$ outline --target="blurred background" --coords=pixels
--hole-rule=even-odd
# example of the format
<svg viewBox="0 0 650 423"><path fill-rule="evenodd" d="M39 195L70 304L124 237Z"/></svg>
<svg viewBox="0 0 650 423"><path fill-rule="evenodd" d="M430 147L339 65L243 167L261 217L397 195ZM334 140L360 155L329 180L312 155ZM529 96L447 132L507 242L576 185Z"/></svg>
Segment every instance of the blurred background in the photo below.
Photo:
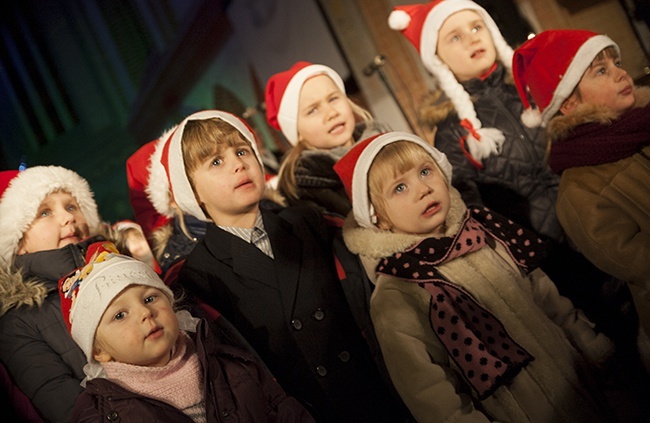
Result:
<svg viewBox="0 0 650 423"><path fill-rule="evenodd" d="M278 160L289 146L279 133L268 126L264 117L263 92L267 77L301 60L325 64L337 70L344 79L349 94L379 120L396 130L411 130L430 140L434 137L419 125L416 111L420 100L435 84L423 68L415 51L401 34L388 29L387 18L394 5L426 2L422 1L366 0L21 0L0 4L0 170L53 163L75 170L89 181L104 219L110 221L132 217L127 192L125 161L132 153L189 114L202 109L215 108L242 115L259 135L265 150ZM650 72L650 2L646 0L475 0L493 16L504 36L515 48L532 33L555 28L588 29L608 35L621 46L624 66L640 84L647 84Z"/></svg>

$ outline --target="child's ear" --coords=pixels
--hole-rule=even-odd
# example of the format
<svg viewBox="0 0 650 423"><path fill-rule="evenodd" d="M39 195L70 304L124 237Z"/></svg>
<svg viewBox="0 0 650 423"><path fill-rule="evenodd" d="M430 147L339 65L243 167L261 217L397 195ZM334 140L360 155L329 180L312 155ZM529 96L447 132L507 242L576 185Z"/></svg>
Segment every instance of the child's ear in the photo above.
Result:
<svg viewBox="0 0 650 423"><path fill-rule="evenodd" d="M109 362L113 359L112 358L108 353L98 350L100 349L94 348L93 351L93 356L95 360L101 363L105 362Z"/></svg>
<svg viewBox="0 0 650 423"><path fill-rule="evenodd" d="M578 97L576 94L572 94L571 96L564 101L560 107L560 111L563 115L567 115L573 112L575 108L579 103Z"/></svg>

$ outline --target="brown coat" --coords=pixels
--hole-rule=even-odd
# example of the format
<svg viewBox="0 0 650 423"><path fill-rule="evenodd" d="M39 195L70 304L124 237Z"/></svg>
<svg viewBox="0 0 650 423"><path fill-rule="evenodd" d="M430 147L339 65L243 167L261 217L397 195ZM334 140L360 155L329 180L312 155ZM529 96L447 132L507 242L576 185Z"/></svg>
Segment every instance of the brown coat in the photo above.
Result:
<svg viewBox="0 0 650 423"><path fill-rule="evenodd" d="M650 334L650 145L645 145L638 153L621 160L600 165L569 168L562 173L556 206L557 215L566 233L588 259L605 272L629 283L643 328ZM612 120L606 111L593 108L585 108L570 116L557 117L550 122L548 133L555 140L564 138L570 134L571 129L585 123L596 122L606 125ZM637 88L637 101L635 107L647 107L650 120L650 88Z"/></svg>

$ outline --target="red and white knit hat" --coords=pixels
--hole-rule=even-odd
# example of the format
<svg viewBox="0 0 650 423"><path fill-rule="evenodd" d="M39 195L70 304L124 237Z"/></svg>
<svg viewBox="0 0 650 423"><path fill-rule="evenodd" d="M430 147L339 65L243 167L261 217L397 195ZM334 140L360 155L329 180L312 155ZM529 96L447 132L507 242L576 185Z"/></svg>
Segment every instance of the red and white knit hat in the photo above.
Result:
<svg viewBox="0 0 650 423"><path fill-rule="evenodd" d="M206 216L196 198L187 175L183 159L182 142L183 131L187 122L194 120L203 120L215 118L222 120L237 129L250 144L263 171L264 168L262 158L258 149L256 135L244 120L230 113L216 110L205 110L193 114L184 119L179 125L173 128L160 138L151 157L151 168L147 192L150 200L158 212L171 218L174 214L171 204L172 197L183 213L191 215L202 221L210 221L210 216Z"/></svg>
<svg viewBox="0 0 650 423"><path fill-rule="evenodd" d="M68 192L75 198L89 227L90 235L94 235L99 232L101 221L90 187L86 180L73 171L59 166L35 166L20 172L14 171L0 171L0 261L10 264L16 255L21 239L36 217L39 207L44 199L51 193L61 190Z"/></svg>
<svg viewBox="0 0 650 423"><path fill-rule="evenodd" d="M159 289L172 301L173 297L172 291L168 288L150 266L136 259L120 254L115 245L109 242L99 242L91 244L88 248L86 256L86 265L77 269L59 280L58 289L61 302L61 308L64 321L73 338L85 354L89 363L96 363L93 354L94 340L97 328L105 311L112 301L116 297L126 288L131 285L140 285L149 286Z"/></svg>
<svg viewBox="0 0 650 423"><path fill-rule="evenodd" d="M502 132L495 128L483 128L481 123L477 117L472 100L449 68L437 55L438 32L448 17L457 12L464 10L474 10L483 20L492 37L498 57L507 69L511 69L513 50L506 42L493 19L481 6L469 0L436 0L429 3L399 6L395 7L389 16L388 22L391 29L401 31L414 46L419 53L424 66L437 80L440 87L452 102L464 127L469 131L466 145L473 158L479 161L493 154L498 154L505 138Z"/></svg>
<svg viewBox="0 0 650 423"><path fill-rule="evenodd" d="M515 51L513 59L513 74L518 92L526 110L531 108L527 95L527 88L541 113L541 117L544 122L548 122L558 111L563 103L571 94L580 81L584 73L598 53L608 47L613 46L620 53L618 45L607 36L584 30L548 30L541 33L526 42Z"/></svg>
<svg viewBox="0 0 650 423"><path fill-rule="evenodd" d="M334 169L337 173L353 206L353 214L355 219L360 226L368 228L376 228L376 213L370 201L368 190L368 174L375 157L383 147L394 142L403 141L413 142L426 150L442 171L449 186L452 178L452 168L445 154L435 148L416 135L406 132L394 131L373 136L356 144L334 165Z"/></svg>
<svg viewBox="0 0 650 423"><path fill-rule="evenodd" d="M299 101L300 92L304 83L310 78L317 75L324 74L330 77L342 93L346 93L343 80L338 73L328 66L301 61L296 63L288 70L275 74L269 78L266 86L265 95L266 112L267 122L276 129L281 131L290 143L295 146L298 142L298 132L297 128Z"/></svg>

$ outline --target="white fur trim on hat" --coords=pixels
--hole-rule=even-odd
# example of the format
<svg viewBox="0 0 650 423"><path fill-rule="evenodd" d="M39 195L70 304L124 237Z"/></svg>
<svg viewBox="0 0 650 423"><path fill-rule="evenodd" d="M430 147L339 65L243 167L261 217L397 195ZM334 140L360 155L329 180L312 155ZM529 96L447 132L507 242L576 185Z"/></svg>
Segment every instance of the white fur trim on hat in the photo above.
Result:
<svg viewBox="0 0 650 423"><path fill-rule="evenodd" d="M469 0L444 0L434 7L428 14L423 25L420 41L420 55L425 68L437 78L440 87L455 106L460 120L467 119L480 136L480 141L470 133L467 138L467 147L471 155L478 161L482 160L493 154L499 154L505 137L500 130L493 128L488 130L484 129L476 114L472 100L446 64L442 62L437 54L438 33L441 27L448 17L457 12L464 10L472 10L479 14L490 33L499 59L509 71L512 67L513 49L508 45L494 21L484 8Z"/></svg>
<svg viewBox="0 0 650 423"><path fill-rule="evenodd" d="M368 174L375 157L383 147L389 144L400 141L407 141L415 143L424 148L431 156L438 165L446 178L448 185L451 185L452 175L452 167L445 154L441 152L415 135L410 133L396 131L381 135L374 139L364 150L360 155L354 167L354 171L352 179L352 200L354 217L360 226L368 228L372 228L376 227L373 217L375 214L374 208L370 202L368 191Z"/></svg>
<svg viewBox="0 0 650 423"><path fill-rule="evenodd" d="M149 166L149 175L145 191L149 200L157 212L169 218L174 218L174 211L171 205L171 199L169 185L169 181L164 167L161 162L162 151L165 144L177 126L175 126L164 132L156 142L154 151L150 157Z"/></svg>
<svg viewBox="0 0 650 423"><path fill-rule="evenodd" d="M74 171L58 166L35 166L21 172L12 180L0 199L0 259L7 264L12 263L24 234L28 229L36 217L39 206L48 195L56 191L63 190L69 193L75 198L86 221L91 235L97 234L100 228L101 220L88 182Z"/></svg>
<svg viewBox="0 0 650 423"><path fill-rule="evenodd" d="M571 94L582 78L585 72L599 52L607 47L614 46L618 51L618 45L611 39L604 35L595 35L583 43L576 53L570 64L555 90L551 101L542 114L542 120L547 123L558 111L563 103Z"/></svg>
<svg viewBox="0 0 650 423"><path fill-rule="evenodd" d="M346 92L343 80L337 72L328 66L317 64L312 64L301 69L292 77L283 94L278 111L278 123L283 133L289 142L295 146L298 142L298 130L297 126L300 94L303 84L310 78L317 75L324 74L330 77L344 95Z"/></svg>
<svg viewBox="0 0 650 423"><path fill-rule="evenodd" d="M152 268L139 260L124 256L111 253L104 261L91 263L79 271L84 280L81 280L70 310L71 335L85 354L88 362L96 362L93 356L93 347L97 328L105 311L113 300L127 287L133 285L141 285L153 287L161 290L172 302L173 296L171 291L162 281ZM89 272L83 276L84 271Z"/></svg>
<svg viewBox="0 0 650 423"><path fill-rule="evenodd" d="M182 147L182 137L185 126L189 120L204 120L214 118L221 119L236 128L250 144L263 171L264 168L261 156L258 149L255 136L244 122L235 115L225 112L213 110L207 110L192 114L181 122L169 141L168 154L168 161L167 163L171 190L174 200L182 212L193 216L202 221L210 221L210 217L205 215L193 191L184 165Z"/></svg>

